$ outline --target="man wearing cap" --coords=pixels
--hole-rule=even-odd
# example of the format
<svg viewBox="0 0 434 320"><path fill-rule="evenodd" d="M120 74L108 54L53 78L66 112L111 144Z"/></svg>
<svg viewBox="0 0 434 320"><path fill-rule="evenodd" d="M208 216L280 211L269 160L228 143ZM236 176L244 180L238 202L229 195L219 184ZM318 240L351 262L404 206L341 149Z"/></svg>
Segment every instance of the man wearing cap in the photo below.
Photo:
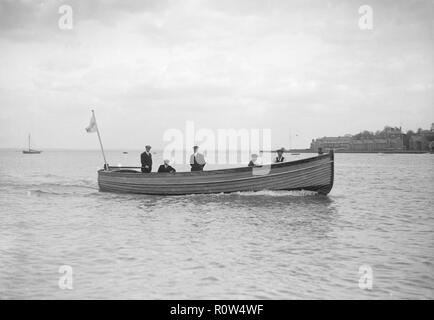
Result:
<svg viewBox="0 0 434 320"><path fill-rule="evenodd" d="M169 165L170 161L166 159L165 161L164 159L164 164L159 166L158 173L174 173L177 171L174 168Z"/></svg>
<svg viewBox="0 0 434 320"><path fill-rule="evenodd" d="M192 171L203 171L203 169L206 163L203 154L199 153L198 151L199 147L198 146L194 146L193 148L194 152L190 157L191 172Z"/></svg>
<svg viewBox="0 0 434 320"><path fill-rule="evenodd" d="M151 148L150 144L145 147L146 148L145 153L144 151L141 155L141 165L142 163L141 171L144 173L150 173L152 170L152 156L150 152Z"/></svg>
<svg viewBox="0 0 434 320"><path fill-rule="evenodd" d="M278 150L277 151L277 157L275 159L275 163L277 163L284 162L285 158L283 156L283 152L284 152L283 148Z"/></svg>

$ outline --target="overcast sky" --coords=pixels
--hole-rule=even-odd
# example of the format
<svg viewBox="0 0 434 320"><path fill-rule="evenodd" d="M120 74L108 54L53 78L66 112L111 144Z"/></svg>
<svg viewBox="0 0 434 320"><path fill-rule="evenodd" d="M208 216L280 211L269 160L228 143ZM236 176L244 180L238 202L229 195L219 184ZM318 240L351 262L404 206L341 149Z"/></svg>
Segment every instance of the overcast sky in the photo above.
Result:
<svg viewBox="0 0 434 320"><path fill-rule="evenodd" d="M184 129L186 121L192 120L197 128L218 129L271 128L273 146L308 147L312 138L381 129L386 125L401 126L405 129L428 128L434 120L433 91L434 66L433 1L305 1L228 0L202 1L120 1L18 1L0 0L0 147L23 148L28 131L32 134L39 148L99 148L96 136L84 132L91 116L90 111L94 107L105 148L140 149L148 143L159 149L164 147L163 136L165 130L173 128ZM58 27L59 7L67 3L73 10L73 30L62 30ZM373 10L373 30L359 29L359 6L369 4Z"/></svg>

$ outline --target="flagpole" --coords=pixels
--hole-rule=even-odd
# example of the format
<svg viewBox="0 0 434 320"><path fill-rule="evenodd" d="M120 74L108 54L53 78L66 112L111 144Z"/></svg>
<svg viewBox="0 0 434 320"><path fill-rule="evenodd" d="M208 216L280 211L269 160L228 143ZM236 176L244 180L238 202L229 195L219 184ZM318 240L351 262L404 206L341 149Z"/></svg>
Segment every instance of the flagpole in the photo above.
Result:
<svg viewBox="0 0 434 320"><path fill-rule="evenodd" d="M96 125L96 130L100 145L104 161L104 169L107 170L108 170L108 163L107 163L105 154L101 138L100 133L98 127L98 125ZM95 115L94 110L92 110L93 118L94 116L95 120L96 122L96 118Z"/></svg>

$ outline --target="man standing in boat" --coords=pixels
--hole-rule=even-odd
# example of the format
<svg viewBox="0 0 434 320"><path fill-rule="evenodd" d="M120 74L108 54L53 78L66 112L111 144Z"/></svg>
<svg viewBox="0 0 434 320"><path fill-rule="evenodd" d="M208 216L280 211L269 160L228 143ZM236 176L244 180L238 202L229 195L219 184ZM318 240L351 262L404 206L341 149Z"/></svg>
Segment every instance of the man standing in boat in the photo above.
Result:
<svg viewBox="0 0 434 320"><path fill-rule="evenodd" d="M283 153L284 151L282 147L281 149L277 150L277 157L275 159L275 163L277 163L284 162L285 158L283 157Z"/></svg>
<svg viewBox="0 0 434 320"><path fill-rule="evenodd" d="M152 156L150 152L152 146L148 145L145 147L146 151L141 154L141 165L142 163L141 171L144 173L150 173L152 170Z"/></svg>
<svg viewBox="0 0 434 320"><path fill-rule="evenodd" d="M203 154L199 153L198 151L199 147L198 146L194 146L193 148L194 152L190 157L191 172L192 171L203 171L203 169L206 163Z"/></svg>

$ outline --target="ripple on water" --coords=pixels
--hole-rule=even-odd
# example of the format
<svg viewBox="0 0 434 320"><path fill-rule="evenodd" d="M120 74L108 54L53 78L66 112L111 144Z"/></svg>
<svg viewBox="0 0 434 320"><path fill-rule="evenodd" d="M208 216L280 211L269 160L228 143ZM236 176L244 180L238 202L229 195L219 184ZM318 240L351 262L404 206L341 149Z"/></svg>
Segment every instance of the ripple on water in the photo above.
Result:
<svg viewBox="0 0 434 320"><path fill-rule="evenodd" d="M0 183L0 236L2 264L0 275L0 297L5 298L140 298L152 299L169 298L273 299L348 298L352 299L433 298L434 278L432 271L434 258L434 218L430 212L434 204L432 158L406 155L389 155L382 157L371 155L336 154L335 186L328 197L305 191L269 191L169 197L104 193L98 192L96 181L97 153L47 153L37 166L16 154L2 154L2 179ZM70 265L74 271L74 290L67 292L58 289L60 265ZM367 265L372 268L374 279L372 290L361 290L358 285L360 265ZM115 159L115 153L107 154ZM73 166L63 166L72 162Z"/></svg>

